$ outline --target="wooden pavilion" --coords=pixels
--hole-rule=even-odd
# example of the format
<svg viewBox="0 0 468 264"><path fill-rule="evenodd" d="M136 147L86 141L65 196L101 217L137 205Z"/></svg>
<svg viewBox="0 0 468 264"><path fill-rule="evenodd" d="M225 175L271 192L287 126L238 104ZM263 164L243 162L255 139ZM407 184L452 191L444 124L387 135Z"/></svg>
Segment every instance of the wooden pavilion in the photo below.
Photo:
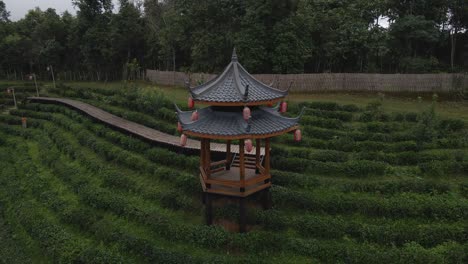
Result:
<svg viewBox="0 0 468 264"><path fill-rule="evenodd" d="M189 100L189 107L193 107L194 103L210 105L201 109L189 111L182 111L176 106L179 123L178 127L182 134L182 145L187 136L197 137L201 139L200 164L200 180L204 193L204 200L206 207L206 216L207 224L212 224L212 197L217 196L224 196L235 197L239 198L240 218L240 232L245 232L245 198L260 191L264 191L264 209L269 207L271 181L270 164L270 138L294 131L296 138L300 140L299 120L301 115L295 118L284 117L279 113L285 111L286 103L277 104L284 100L288 93L271 87L262 83L249 74L239 62L234 49L231 61L220 75L206 83L189 89L191 96ZM212 163L210 147L211 140L226 140L226 155L224 159ZM239 155L231 153L231 145L233 141L239 141ZM256 141L254 155L248 154L254 149L251 139ZM268 107L276 104L276 107Z"/></svg>

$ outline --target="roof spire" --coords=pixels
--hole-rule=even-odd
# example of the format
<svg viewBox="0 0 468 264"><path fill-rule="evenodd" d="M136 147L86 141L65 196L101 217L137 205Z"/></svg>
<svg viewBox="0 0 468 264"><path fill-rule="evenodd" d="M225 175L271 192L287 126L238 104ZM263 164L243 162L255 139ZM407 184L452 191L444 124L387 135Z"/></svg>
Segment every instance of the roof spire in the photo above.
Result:
<svg viewBox="0 0 468 264"><path fill-rule="evenodd" d="M237 62L238 60L238 58L236 52L236 48L234 47L233 49L231 61L233 62Z"/></svg>

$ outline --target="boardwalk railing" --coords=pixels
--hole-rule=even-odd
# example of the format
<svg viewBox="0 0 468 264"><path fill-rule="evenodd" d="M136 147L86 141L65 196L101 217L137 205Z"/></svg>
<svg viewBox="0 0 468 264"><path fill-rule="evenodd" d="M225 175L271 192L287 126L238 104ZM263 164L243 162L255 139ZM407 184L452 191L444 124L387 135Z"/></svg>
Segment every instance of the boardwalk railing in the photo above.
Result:
<svg viewBox="0 0 468 264"><path fill-rule="evenodd" d="M468 89L468 74L379 74L357 73L321 73L317 74L256 74L252 75L259 80L267 84L273 83L273 86L280 89L287 89L292 81L291 92L316 92L320 91L331 92L364 92L368 91L373 92L394 92L398 93L407 92L429 92L448 93L461 91ZM167 85L184 86L186 81L190 79L192 85L196 85L210 80L217 76L213 74L193 73L189 74L181 72L146 70L146 78L150 81L162 85Z"/></svg>
<svg viewBox="0 0 468 264"><path fill-rule="evenodd" d="M159 145L168 147L172 149L179 149L191 153L199 153L200 147L200 142L196 140L188 139L185 147L180 146L180 138L142 125L122 118L114 115L99 108L80 101L62 98L36 97L29 97L28 99L32 102L37 102L61 104L73 108L82 112L101 122L106 124L114 128L136 136L145 140L155 143ZM226 145L218 143L211 143L211 151L217 153L226 153ZM231 145L231 152L235 153L239 153L239 145ZM264 150L262 147L260 155L264 155Z"/></svg>

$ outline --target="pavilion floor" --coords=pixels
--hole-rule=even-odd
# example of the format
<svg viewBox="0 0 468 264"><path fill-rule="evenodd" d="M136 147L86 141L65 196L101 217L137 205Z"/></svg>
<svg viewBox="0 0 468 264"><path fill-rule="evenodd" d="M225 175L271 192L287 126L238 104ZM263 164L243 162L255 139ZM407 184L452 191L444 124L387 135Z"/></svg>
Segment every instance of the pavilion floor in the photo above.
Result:
<svg viewBox="0 0 468 264"><path fill-rule="evenodd" d="M265 183L262 179L261 181L245 186L245 191L241 192L239 187L235 186L231 186L212 184L210 188L206 189L206 192L234 196L241 197L245 197L251 194L271 186L271 182ZM231 167L231 170L223 170L219 172L214 173L210 175L210 179L217 180L226 180L240 182L240 169L237 167ZM245 182L255 178L265 177L260 174L256 174L254 169L249 169L245 168Z"/></svg>

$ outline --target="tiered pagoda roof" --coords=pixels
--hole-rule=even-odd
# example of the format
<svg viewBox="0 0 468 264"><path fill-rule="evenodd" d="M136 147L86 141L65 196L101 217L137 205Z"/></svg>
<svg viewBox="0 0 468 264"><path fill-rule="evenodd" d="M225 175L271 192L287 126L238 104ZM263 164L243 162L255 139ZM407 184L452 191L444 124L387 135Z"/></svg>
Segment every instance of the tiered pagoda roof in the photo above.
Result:
<svg viewBox="0 0 468 264"><path fill-rule="evenodd" d="M208 82L190 89L191 96L195 102L209 104L210 106L202 109L187 111L182 111L176 106L178 119L181 125L184 134L205 138L218 139L233 139L264 138L278 135L298 129L299 124L299 120L302 114L295 118L282 117L279 111L279 104L275 107L260 106L263 105L270 105L283 100L289 91L282 91L269 86L257 80L246 71L238 61L237 56L234 50L231 62L220 75ZM248 107L251 114L249 119L245 120L243 114L243 107ZM192 120L192 113L198 111L198 120Z"/></svg>
<svg viewBox="0 0 468 264"><path fill-rule="evenodd" d="M192 98L197 102L213 105L259 105L277 102L283 99L288 93L288 91L279 90L262 83L249 74L239 62L235 51L234 49L231 61L221 74L207 83L191 88L190 91Z"/></svg>

